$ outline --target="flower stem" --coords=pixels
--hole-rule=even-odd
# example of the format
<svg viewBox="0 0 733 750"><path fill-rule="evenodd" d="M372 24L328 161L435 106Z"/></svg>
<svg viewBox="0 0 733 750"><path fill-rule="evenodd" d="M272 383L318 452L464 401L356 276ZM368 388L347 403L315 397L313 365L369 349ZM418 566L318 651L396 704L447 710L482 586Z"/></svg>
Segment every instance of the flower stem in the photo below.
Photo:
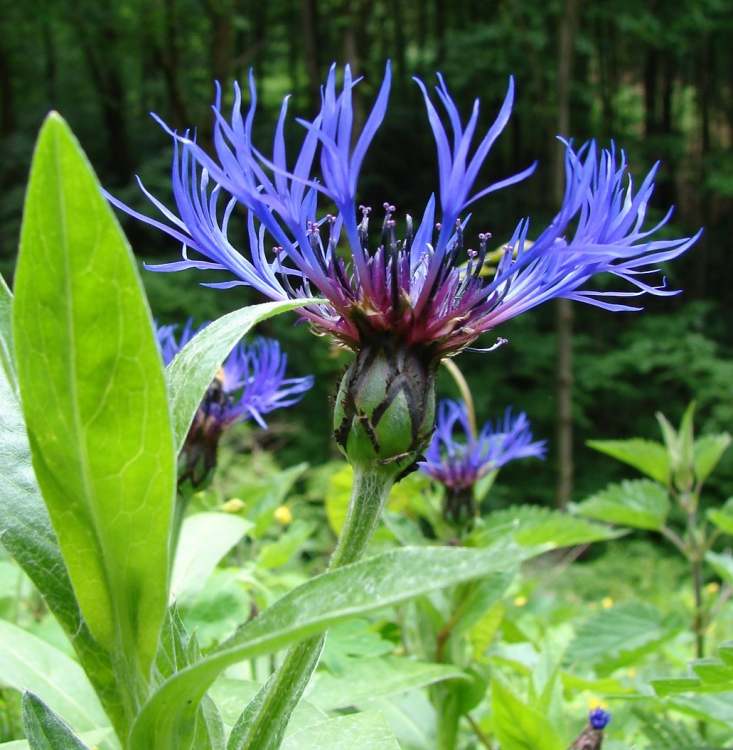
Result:
<svg viewBox="0 0 733 750"><path fill-rule="evenodd" d="M467 382L461 371L452 359L448 358L444 358L441 362L448 371L454 380L465 404L470 427L474 437L477 435L477 425L475 407L471 392Z"/></svg>
<svg viewBox="0 0 733 750"><path fill-rule="evenodd" d="M291 715L298 703L318 663L325 639L325 634L303 641L290 649L279 669L262 689L255 699L255 708L236 746L236 750L278 750ZM352 493L348 513L336 548L330 562L329 569L334 569L358 560L362 555L377 525L394 480L394 472L381 466L355 467Z"/></svg>

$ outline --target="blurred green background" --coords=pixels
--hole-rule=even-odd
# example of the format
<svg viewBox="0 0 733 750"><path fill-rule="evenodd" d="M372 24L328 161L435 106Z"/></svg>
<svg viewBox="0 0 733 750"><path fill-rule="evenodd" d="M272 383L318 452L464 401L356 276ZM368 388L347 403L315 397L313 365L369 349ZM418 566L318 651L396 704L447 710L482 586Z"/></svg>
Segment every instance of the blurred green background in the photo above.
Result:
<svg viewBox="0 0 733 750"><path fill-rule="evenodd" d="M667 270L670 284L685 291L679 297L648 300L644 314L611 314L575 304L573 409L575 460L574 500L625 472L584 446L590 437L656 436L655 411L662 410L676 420L690 399L698 400L699 428L721 430L733 426L733 372L730 288L733 284L733 4L728 0L602 1L360 0L333 3L320 0L124 0L108 4L87 0L0 1L0 271L11 278L31 149L41 120L50 108L58 109L70 123L109 190L142 210L150 210L132 180L137 173L160 198L169 198L170 140L147 114L153 110L175 127L196 127L203 142L209 137L214 79L230 94L232 80L243 81L250 66L256 71L262 103L256 125L260 144L267 148L281 97L292 92L291 112L310 115L318 103L318 87L331 61L348 62L367 79L358 88L357 108L363 112L381 79L386 58L393 60L395 79L389 113L363 168L359 201L378 206L387 199L404 211L419 212L436 183L434 146L413 74L430 80L441 70L465 113L475 96L482 98L482 124L488 125L504 93L509 73L516 76L518 94L514 117L489 160L484 180L505 176L539 159L538 173L522 185L482 200L471 221L471 232L491 231L499 243L509 236L518 218L530 215L536 230L554 214L553 166L560 151L556 136L564 115L558 106L564 68L569 80L566 136L613 141L627 149L633 171L643 176L657 158L663 161L652 218L677 205L670 233L687 234L704 225L705 236L690 253ZM507 470L495 502L554 502L556 471L556 322L554 305L545 305L497 331L511 342L494 354L465 353L458 361L473 387L480 420L494 416L509 403L528 412L538 436L550 439L549 461ZM270 433L252 433L256 444L276 451L281 466L306 460L315 464L335 455L328 418L330 400L347 358L286 316L264 324L260 331L281 338L295 374L315 373L318 384L299 407L274 416ZM204 320L258 299L240 288L223 293L198 286L205 278L196 272L162 275L143 272L155 316L162 321ZM174 259L180 248L159 233L121 217L137 255L147 261ZM730 457L711 492L721 498L733 492L733 468ZM458 395L447 376L440 382L443 395ZM294 144L302 135L294 124L287 135Z"/></svg>

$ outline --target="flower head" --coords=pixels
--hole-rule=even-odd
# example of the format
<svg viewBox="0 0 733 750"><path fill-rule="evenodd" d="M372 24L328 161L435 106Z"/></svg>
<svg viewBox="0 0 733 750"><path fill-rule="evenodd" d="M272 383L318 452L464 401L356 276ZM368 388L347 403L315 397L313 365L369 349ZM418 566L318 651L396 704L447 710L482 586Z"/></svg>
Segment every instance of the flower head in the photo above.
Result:
<svg viewBox="0 0 733 750"><path fill-rule="evenodd" d="M202 483L215 466L218 444L223 432L234 424L252 418L262 429L267 427L263 415L278 409L290 406L298 402L313 383L313 377L286 378L287 355L282 353L278 341L261 338L248 345L241 343L231 352L201 402L188 433L183 451L183 464L180 479L189 478L195 486ZM195 330L189 318L178 338L176 334L176 326L158 326L157 336L164 363L169 364L190 339L205 325Z"/></svg>
<svg viewBox="0 0 733 750"><path fill-rule="evenodd" d="M589 723L592 728L598 731L604 730L611 720L611 714L607 711L600 707L596 707L589 712Z"/></svg>
<svg viewBox="0 0 733 750"><path fill-rule="evenodd" d="M465 404L445 399L439 404L436 430L424 459L419 465L421 470L444 485L451 492L462 492L471 488L482 477L514 460L529 457L543 458L545 454L545 441L533 441L529 421L524 412L514 416L508 408L503 418L493 423L487 422L477 435L473 433Z"/></svg>
<svg viewBox="0 0 733 750"><path fill-rule="evenodd" d="M382 337L428 352L432 359L456 353L502 323L552 298L565 297L614 311L640 309L624 303L626 297L675 294L650 278L662 263L681 255L698 237L654 241L653 234L668 221L670 213L656 226L645 229L645 214L654 189L655 166L634 191L624 151L600 150L592 141L578 148L564 141L566 181L564 200L554 220L531 241L529 220L522 220L501 251L493 276L486 277L489 234L481 231L475 251L466 242L467 209L478 199L530 176L534 165L490 185L477 186L479 172L511 114L515 87L512 80L494 124L477 137L479 106L477 99L465 124L442 77L438 76L437 107L424 83L418 80L437 147L438 169L437 196L431 195L418 222L408 215L399 223L397 207L385 201L379 241L370 240L371 208L357 204L359 174L366 152L386 113L391 77L389 66L360 133L355 124L352 97L356 84L347 65L339 88L333 66L322 90L321 110L313 120L297 120L305 129L301 147L294 160L286 154L284 131L289 99L283 101L270 155L263 154L253 143L252 128L258 98L252 75L249 80L249 106L243 115L241 89L235 84L231 115L224 114L219 88L214 105L214 154L207 153L188 133L169 132L174 140L172 179L176 213L140 186L163 217L162 221L139 214L110 196L113 204L170 235L183 245L183 259L153 269L171 272L187 268L228 271L234 278L211 287L251 286L274 300L315 295L326 299L301 311L317 331L329 333L355 351ZM229 225L238 204L247 210L248 249L236 248L229 239ZM627 289L599 291L586 287L592 276L606 272L627 283Z"/></svg>

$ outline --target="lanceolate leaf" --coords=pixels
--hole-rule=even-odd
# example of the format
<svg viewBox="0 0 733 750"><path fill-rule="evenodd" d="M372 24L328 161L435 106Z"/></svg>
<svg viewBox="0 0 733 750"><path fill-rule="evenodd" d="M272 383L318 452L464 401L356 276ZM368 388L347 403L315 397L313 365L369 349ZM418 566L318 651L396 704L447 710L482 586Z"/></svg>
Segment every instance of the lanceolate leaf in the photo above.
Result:
<svg viewBox="0 0 733 750"><path fill-rule="evenodd" d="M47 605L68 635L111 720L120 731L125 731L124 720L118 686L107 654L95 641L81 615L60 549L37 485L31 464L30 449L18 399L4 371L0 369L0 478L0 542L16 560L43 596ZM7 331L0 330L0 339L7 343Z"/></svg>
<svg viewBox="0 0 733 750"><path fill-rule="evenodd" d="M421 549L407 548L385 553L319 576L292 591L238 631L236 635L198 663L180 672L167 681L143 709L131 733L130 750L184 750L190 747L190 735L185 734L192 712L208 687L222 670L238 661L281 649L289 644L320 632L336 622L403 601L457 583L496 574L515 564L523 555L517 547L501 545L485 550L442 548Z"/></svg>
<svg viewBox="0 0 733 750"><path fill-rule="evenodd" d="M126 653L123 663L130 679L147 679L167 602L169 530L175 487L175 461L165 382L150 315L130 249L79 146L63 120L54 113L44 123L34 155L24 213L13 310L14 336L19 382L35 470L83 616L94 636L104 647Z"/></svg>
<svg viewBox="0 0 733 750"><path fill-rule="evenodd" d="M88 748L57 715L36 696L31 693L26 693L23 698L23 721L25 730L31 750L88 750Z"/></svg>
<svg viewBox="0 0 733 750"><path fill-rule="evenodd" d="M705 435L695 441L694 446L694 456L695 476L698 482L703 482L715 468L729 446L731 442L731 436L728 432L719 434Z"/></svg>
<svg viewBox="0 0 733 750"><path fill-rule="evenodd" d="M167 368L167 377L170 393L173 428L176 446L180 450L197 409L206 391L222 364L239 340L255 325L268 318L304 305L314 300L301 299L264 303L240 309L217 319L196 335L179 353Z"/></svg>

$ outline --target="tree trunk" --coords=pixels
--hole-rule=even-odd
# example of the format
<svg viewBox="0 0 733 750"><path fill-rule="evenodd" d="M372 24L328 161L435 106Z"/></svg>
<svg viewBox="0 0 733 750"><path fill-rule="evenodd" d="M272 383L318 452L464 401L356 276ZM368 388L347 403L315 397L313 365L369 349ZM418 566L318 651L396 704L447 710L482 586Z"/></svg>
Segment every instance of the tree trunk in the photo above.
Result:
<svg viewBox="0 0 733 750"><path fill-rule="evenodd" d="M320 98L321 75L320 68L318 34L318 17L317 0L301 0L302 33L304 44L305 65L311 102L311 108L317 108Z"/></svg>
<svg viewBox="0 0 733 750"><path fill-rule="evenodd" d="M570 300L560 299L556 302L556 424L557 464L556 501L559 507L565 507L572 497L574 475L573 452L573 420L572 407L573 385L572 348L573 324L573 310ZM560 134L568 136L570 125L570 86L572 74L575 32L579 5L578 0L565 0L564 9L559 28L557 87L557 129ZM564 163L562 149L556 148L556 157L554 165L554 194L559 206L564 193Z"/></svg>

